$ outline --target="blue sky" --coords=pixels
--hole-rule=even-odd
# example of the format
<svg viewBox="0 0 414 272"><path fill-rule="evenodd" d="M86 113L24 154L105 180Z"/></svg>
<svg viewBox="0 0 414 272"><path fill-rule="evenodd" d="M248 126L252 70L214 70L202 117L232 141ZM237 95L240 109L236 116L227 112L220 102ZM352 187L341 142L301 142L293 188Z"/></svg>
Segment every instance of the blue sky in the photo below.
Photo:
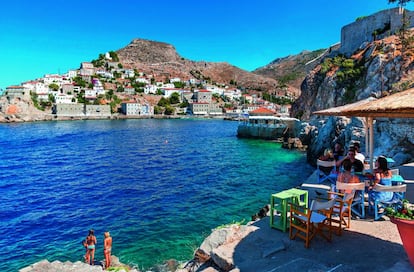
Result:
<svg viewBox="0 0 414 272"><path fill-rule="evenodd" d="M125 47L135 38L143 38L172 44L180 55L186 59L219 62L227 62L240 68L250 71L267 64L277 58L297 54L302 51L326 48L339 41L341 27L355 21L357 17L369 15L378 11L397 6L385 0L330 0L300 0L292 2L279 0L261 0L249 1L241 0L183 1L161 0L144 1L136 0L99 1L95 0L38 0L3 1L0 13L0 50L1 54L0 77L0 88L19 84L25 81L41 77L45 74L64 73L70 69L78 69L81 61L90 61L97 58L99 54ZM409 4L406 8L413 10L414 4Z"/></svg>

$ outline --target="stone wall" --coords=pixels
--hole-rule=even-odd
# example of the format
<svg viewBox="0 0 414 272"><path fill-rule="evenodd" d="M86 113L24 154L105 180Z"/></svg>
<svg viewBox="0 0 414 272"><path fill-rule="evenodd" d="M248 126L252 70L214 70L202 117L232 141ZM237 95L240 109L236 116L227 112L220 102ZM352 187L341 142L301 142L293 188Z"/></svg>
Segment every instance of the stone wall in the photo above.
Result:
<svg viewBox="0 0 414 272"><path fill-rule="evenodd" d="M376 13L370 16L365 17L357 21L352 23L345 26L341 30L341 46L339 51L347 55L350 54L360 47L364 42L372 42L374 39L373 32L378 29L383 29L386 24L390 23L390 29L381 35L377 36L376 39L380 39L387 36L394 34L399 30L402 24L402 15L399 11L399 8L394 8L392 9L384 10ZM407 15L410 20L410 27L414 27L414 12L407 10Z"/></svg>

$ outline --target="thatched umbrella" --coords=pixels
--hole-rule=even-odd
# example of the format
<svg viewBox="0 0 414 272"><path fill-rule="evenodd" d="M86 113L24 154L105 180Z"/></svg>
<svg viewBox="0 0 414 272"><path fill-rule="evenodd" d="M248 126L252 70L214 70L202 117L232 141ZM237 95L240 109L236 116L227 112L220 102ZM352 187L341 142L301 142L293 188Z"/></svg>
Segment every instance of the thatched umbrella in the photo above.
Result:
<svg viewBox="0 0 414 272"><path fill-rule="evenodd" d="M414 118L414 88L397 93L378 99L367 99L359 101L355 103L319 111L313 112L314 114L323 115L344 116L365 117L365 127L370 139L366 138L366 145L368 147L367 153L369 153L370 163L370 168L373 169L373 141L374 143L373 134L373 119L378 117L393 118Z"/></svg>

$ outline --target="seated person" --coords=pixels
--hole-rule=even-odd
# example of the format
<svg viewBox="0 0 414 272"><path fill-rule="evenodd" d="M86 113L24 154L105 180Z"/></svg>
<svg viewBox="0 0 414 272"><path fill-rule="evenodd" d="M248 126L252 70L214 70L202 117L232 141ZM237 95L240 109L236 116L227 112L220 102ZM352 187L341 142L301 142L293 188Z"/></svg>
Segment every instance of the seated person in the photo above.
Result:
<svg viewBox="0 0 414 272"><path fill-rule="evenodd" d="M334 160L333 153L331 149L328 148L324 150L324 154L319 157L319 160L326 161L332 161ZM320 170L324 172L326 175L330 174L330 173L333 169L333 167L327 167L319 166Z"/></svg>
<svg viewBox="0 0 414 272"><path fill-rule="evenodd" d="M340 167L345 159L349 159L350 160L352 164L352 168L354 172L358 173L362 173L364 169L364 163L359 160L355 158L355 149L352 147L350 147L348 152L346 156L342 159L338 161L337 162L337 167Z"/></svg>
<svg viewBox="0 0 414 272"><path fill-rule="evenodd" d="M327 161L331 161L335 159L334 158L332 150L330 148L326 148L324 151L324 154L319 157L319 160Z"/></svg>
<svg viewBox="0 0 414 272"><path fill-rule="evenodd" d="M372 200L377 199L385 201L391 200L393 197L393 192L379 192L373 191L373 187L374 189L377 184L380 184L386 186L392 186L392 180L391 182L392 174L391 170L388 168L388 164L386 158L383 156L379 156L375 163L375 169L374 173L375 175L375 179L373 185L368 187L369 200L370 199Z"/></svg>
<svg viewBox="0 0 414 272"><path fill-rule="evenodd" d="M361 153L360 152L360 143L358 142L354 142L353 146L355 151L355 158L359 160L360 160L363 164L365 160L365 156Z"/></svg>
<svg viewBox="0 0 414 272"><path fill-rule="evenodd" d="M351 173L352 168L352 164L350 159L345 159L342 164L343 170L343 172L340 172L338 175L337 182L348 183L358 183L360 182L359 178L355 175ZM343 193L352 193L352 190L345 190L345 192L340 192Z"/></svg>
<svg viewBox="0 0 414 272"><path fill-rule="evenodd" d="M342 144L341 145L338 141L336 144L335 142L333 153L334 158L337 162L339 160L343 157L344 153L344 150Z"/></svg>

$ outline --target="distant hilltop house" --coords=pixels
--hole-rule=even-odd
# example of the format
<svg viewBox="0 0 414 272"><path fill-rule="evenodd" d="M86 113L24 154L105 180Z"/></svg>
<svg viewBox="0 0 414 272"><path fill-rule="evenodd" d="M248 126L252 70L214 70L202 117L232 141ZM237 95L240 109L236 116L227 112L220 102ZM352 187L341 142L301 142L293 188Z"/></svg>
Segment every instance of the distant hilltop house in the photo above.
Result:
<svg viewBox="0 0 414 272"><path fill-rule="evenodd" d="M371 42L395 34L401 29L403 21L402 20L403 14L400 7L381 11L369 16L358 19L358 20L341 28L341 45L339 51L344 54L351 54L361 46L365 42ZM409 26L410 28L414 26L414 12L406 10L406 17L409 22Z"/></svg>

